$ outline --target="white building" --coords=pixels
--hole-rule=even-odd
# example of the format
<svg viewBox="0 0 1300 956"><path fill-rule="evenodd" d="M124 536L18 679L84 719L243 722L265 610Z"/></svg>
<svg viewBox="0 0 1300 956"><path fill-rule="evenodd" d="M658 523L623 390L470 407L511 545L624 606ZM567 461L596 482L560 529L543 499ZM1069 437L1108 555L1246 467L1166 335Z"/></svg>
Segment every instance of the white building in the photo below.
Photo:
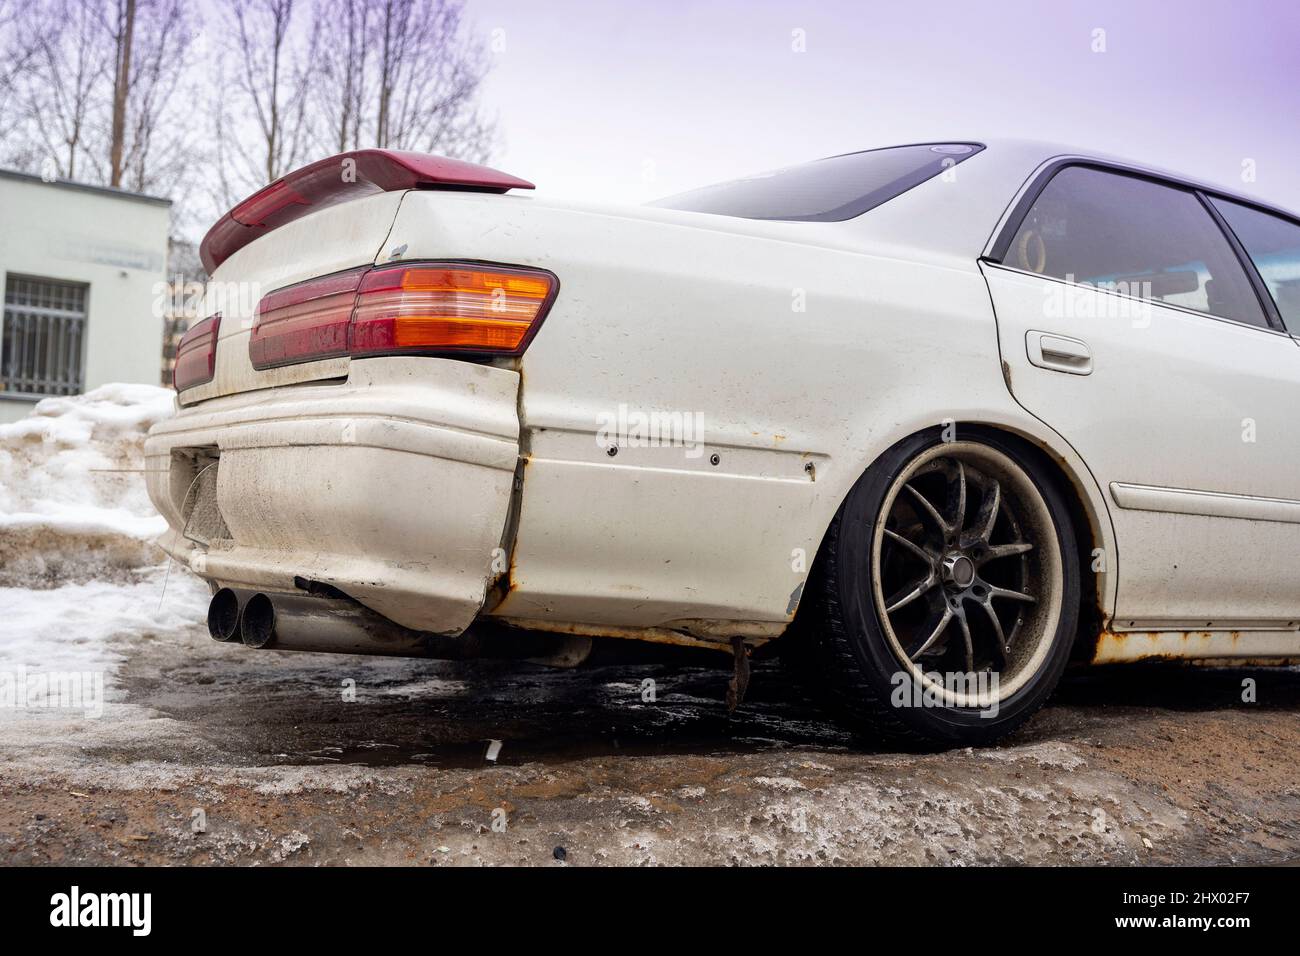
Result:
<svg viewBox="0 0 1300 956"><path fill-rule="evenodd" d="M163 332L160 286L165 280L170 200L63 181L47 182L36 176L0 169L0 275L4 287L3 314L0 326L0 423L26 416L34 402L48 396L80 393L111 381L157 384Z"/></svg>

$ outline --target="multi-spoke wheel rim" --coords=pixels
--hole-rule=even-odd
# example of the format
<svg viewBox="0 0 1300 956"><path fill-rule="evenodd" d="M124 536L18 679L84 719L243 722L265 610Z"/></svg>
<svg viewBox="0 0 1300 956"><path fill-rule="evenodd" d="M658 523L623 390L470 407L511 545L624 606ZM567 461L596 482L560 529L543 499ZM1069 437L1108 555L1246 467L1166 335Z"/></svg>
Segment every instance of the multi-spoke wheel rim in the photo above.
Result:
<svg viewBox="0 0 1300 956"><path fill-rule="evenodd" d="M873 538L872 585L878 616L898 662L949 706L984 706L1010 696L1039 670L1056 636L1062 601L1062 563L1055 525L1041 492L1021 467L996 448L972 442L948 442L922 452L891 484L876 521ZM941 679L955 672L969 679L965 683Z"/></svg>

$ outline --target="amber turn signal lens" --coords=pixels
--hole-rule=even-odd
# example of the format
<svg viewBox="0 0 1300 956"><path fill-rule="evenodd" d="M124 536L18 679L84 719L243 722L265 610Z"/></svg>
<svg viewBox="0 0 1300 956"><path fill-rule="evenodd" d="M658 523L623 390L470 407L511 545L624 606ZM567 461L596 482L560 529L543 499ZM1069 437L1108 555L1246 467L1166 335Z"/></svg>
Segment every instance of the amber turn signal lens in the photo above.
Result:
<svg viewBox="0 0 1300 956"><path fill-rule="evenodd" d="M373 270L363 279L350 330L349 353L357 355L409 350L519 354L535 332L555 292L555 278L549 273L531 270L426 264Z"/></svg>

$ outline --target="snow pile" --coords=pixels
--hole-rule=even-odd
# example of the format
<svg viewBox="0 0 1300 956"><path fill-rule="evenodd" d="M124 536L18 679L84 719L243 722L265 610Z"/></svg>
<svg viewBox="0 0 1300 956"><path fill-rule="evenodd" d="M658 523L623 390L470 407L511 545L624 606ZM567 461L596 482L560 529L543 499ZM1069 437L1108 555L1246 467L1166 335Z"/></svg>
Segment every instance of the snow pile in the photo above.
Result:
<svg viewBox="0 0 1300 956"><path fill-rule="evenodd" d="M173 414L173 392L157 386L110 384L81 396L42 400L26 419L0 426L0 677L58 672L103 674L111 700L120 697L114 675L133 644L165 636L185 635L202 626L207 600L207 586L182 568L170 567L154 540L167 526L146 496L143 445L149 426ZM18 723L26 719L51 720L49 712L5 707L0 714L7 744L16 740Z"/></svg>
<svg viewBox="0 0 1300 956"><path fill-rule="evenodd" d="M165 530L165 521L157 514L146 494L142 443L149 426L173 413L173 393L168 389L144 385L110 384L80 396L43 399L26 419L0 426L0 586L47 588L70 582L134 580L134 570L159 564L164 556L152 541Z"/></svg>
<svg viewBox="0 0 1300 956"><path fill-rule="evenodd" d="M106 672L112 687L112 676L125 658L129 641L147 640L203 626L209 594L204 582L180 568L155 567L141 571L132 583L91 581L44 589L0 587L0 611L6 620L0 627L0 672L23 668L46 672Z"/></svg>

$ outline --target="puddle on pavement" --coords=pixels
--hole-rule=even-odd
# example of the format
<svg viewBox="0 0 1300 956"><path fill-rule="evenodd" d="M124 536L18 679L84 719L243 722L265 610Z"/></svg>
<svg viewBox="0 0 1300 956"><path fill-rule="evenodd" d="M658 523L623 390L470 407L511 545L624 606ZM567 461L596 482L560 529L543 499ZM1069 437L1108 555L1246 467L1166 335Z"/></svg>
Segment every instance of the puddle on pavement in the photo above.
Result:
<svg viewBox="0 0 1300 956"><path fill-rule="evenodd" d="M295 655L279 662L254 657L225 668L219 661L200 668L174 668L155 680L130 687L131 699L187 723L212 747L203 762L287 766L357 765L377 768L410 765L454 769L564 762L607 756L736 754L790 747L845 748L851 738L800 692L773 661L756 666L749 696L739 712L729 716L724 703L728 669L653 665L604 666L566 671L496 662L399 664L371 662L342 669L337 658ZM337 689L341 677L351 676L362 702L341 704ZM486 760L490 740L503 742L495 761ZM655 681L655 700L643 699L646 680Z"/></svg>
<svg viewBox="0 0 1300 956"><path fill-rule="evenodd" d="M503 741L495 765L556 764L600 757L743 754L786 748L837 750L853 748L856 742L803 692L775 660L756 663L748 697L739 712L729 716L724 703L728 668L651 664L604 665L567 671L501 662L460 663L344 658L327 655L247 655L222 659L182 660L126 680L130 700L183 723L192 733L187 745L163 751L143 732L140 740L102 754L115 760L158 759L214 765L313 766L340 764L371 767L422 766L446 769L477 769L493 765L486 758L490 740ZM1055 700L1076 723L1099 719L1116 706L1191 709L1224 705L1229 690L1236 701L1243 673L1169 667L1157 669L1099 670L1068 675ZM1300 672L1249 672L1260 679L1260 708L1293 706L1300 697ZM354 682L358 703L341 703L340 682ZM643 699L646 680L655 681L656 700ZM201 756L196 760L192 737L202 739Z"/></svg>
<svg viewBox="0 0 1300 956"><path fill-rule="evenodd" d="M656 673L660 683L681 689L644 703L636 694L641 674L595 673L586 681L580 672L554 675L535 672L486 683L450 700L427 701L437 713L437 729L377 739L371 726L364 740L339 742L306 752L276 754L277 764L352 764L376 767L412 764L449 769L476 769L494 765L515 766L530 763L558 763L607 756L637 756L735 754L797 746L848 747L849 737L774 674L734 715L727 714L723 700L726 678L713 671ZM502 743L494 761L486 759L493 739ZM510 699L512 690L520 691L519 700Z"/></svg>
<svg viewBox="0 0 1300 956"><path fill-rule="evenodd" d="M291 766L298 765L346 764L379 767L414 765L451 769L480 769L492 766L516 766L533 763L560 764L582 759L612 756L641 756L743 754L794 746L816 744L825 749L830 741L810 739L794 741L746 737L704 737L693 734L686 737L653 740L617 738L536 737L518 740L504 740L496 761L486 760L489 741L462 742L430 741L426 744L394 745L366 742L344 747L329 747L310 753L276 755L275 765Z"/></svg>

